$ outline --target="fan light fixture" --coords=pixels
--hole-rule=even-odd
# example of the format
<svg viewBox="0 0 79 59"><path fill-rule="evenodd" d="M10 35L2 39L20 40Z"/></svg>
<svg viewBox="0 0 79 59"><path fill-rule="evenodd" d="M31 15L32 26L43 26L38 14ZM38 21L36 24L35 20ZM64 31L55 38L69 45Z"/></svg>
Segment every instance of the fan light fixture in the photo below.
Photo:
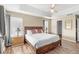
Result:
<svg viewBox="0 0 79 59"><path fill-rule="evenodd" d="M52 4L51 6L52 10L55 6L55 4Z"/></svg>
<svg viewBox="0 0 79 59"><path fill-rule="evenodd" d="M51 7L51 13L53 13L54 12L55 4L52 4Z"/></svg>
<svg viewBox="0 0 79 59"><path fill-rule="evenodd" d="M55 12L54 11L54 9L51 9L51 13Z"/></svg>

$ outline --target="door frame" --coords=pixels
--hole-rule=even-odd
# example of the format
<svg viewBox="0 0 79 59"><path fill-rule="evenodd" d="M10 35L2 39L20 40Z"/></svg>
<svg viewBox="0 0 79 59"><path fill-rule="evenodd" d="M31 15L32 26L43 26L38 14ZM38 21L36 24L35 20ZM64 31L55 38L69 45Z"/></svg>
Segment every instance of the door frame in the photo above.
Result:
<svg viewBox="0 0 79 59"><path fill-rule="evenodd" d="M77 26L77 20L79 17L79 15L74 16L76 17L76 43L79 43L78 39L77 38L77 28L78 24Z"/></svg>

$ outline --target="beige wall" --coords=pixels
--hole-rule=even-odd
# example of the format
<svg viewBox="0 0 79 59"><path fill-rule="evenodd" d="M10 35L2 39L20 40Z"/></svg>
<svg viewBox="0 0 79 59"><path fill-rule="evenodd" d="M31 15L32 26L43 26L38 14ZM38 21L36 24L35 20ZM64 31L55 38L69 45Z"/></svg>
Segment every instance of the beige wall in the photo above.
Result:
<svg viewBox="0 0 79 59"><path fill-rule="evenodd" d="M52 19L51 22L51 32L57 34L57 20L56 19Z"/></svg>
<svg viewBox="0 0 79 59"><path fill-rule="evenodd" d="M76 33L75 35L76 31L76 28L75 25L76 27L75 22L75 15L69 15L68 17L66 16L61 17L54 19L53 18L51 23L52 23L51 29L53 33L57 34L57 20L62 20L62 35L66 37L68 37L75 41ZM72 29L66 29L65 26L65 22L67 19L71 19L72 21Z"/></svg>
<svg viewBox="0 0 79 59"><path fill-rule="evenodd" d="M26 26L43 26L43 18L39 17L38 17L27 15L22 14L13 12L8 12L8 14L10 14L12 16L19 17L23 19L23 25Z"/></svg>
<svg viewBox="0 0 79 59"><path fill-rule="evenodd" d="M23 25L26 26L43 26L43 19L41 18L30 16L27 16L23 17Z"/></svg>
<svg viewBox="0 0 79 59"><path fill-rule="evenodd" d="M67 17L62 18L62 29L63 31L62 32L63 36L70 37L70 38L75 40L76 34L76 21L74 20L76 20L74 15L70 15L69 17L65 16ZM69 19L68 18L72 20L72 28L70 29L66 29L65 26L65 20Z"/></svg>
<svg viewBox="0 0 79 59"><path fill-rule="evenodd" d="M31 16L18 13L10 12L7 13L11 15L11 16L20 17L21 18L22 16L23 21L23 25L26 26L43 26L43 20L46 20L44 18ZM48 20L48 32L51 32L51 20Z"/></svg>
<svg viewBox="0 0 79 59"><path fill-rule="evenodd" d="M51 20L48 20L48 32L51 33Z"/></svg>

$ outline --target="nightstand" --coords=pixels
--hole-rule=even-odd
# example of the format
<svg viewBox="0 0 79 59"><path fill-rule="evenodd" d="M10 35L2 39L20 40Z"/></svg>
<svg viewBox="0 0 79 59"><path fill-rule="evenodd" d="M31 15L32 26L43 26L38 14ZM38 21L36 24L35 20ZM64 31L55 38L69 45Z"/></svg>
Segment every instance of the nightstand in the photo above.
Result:
<svg viewBox="0 0 79 59"><path fill-rule="evenodd" d="M13 37L12 40L12 45L20 45L24 44L24 37L18 37L20 36L16 37Z"/></svg>

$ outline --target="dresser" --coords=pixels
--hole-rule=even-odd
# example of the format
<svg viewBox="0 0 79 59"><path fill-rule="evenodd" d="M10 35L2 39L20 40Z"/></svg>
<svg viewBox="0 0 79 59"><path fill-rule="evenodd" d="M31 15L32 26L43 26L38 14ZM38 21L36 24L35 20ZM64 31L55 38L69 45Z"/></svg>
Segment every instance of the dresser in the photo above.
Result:
<svg viewBox="0 0 79 59"><path fill-rule="evenodd" d="M13 37L12 40L12 45L15 46L24 44L24 37L20 36L16 36L18 37Z"/></svg>

